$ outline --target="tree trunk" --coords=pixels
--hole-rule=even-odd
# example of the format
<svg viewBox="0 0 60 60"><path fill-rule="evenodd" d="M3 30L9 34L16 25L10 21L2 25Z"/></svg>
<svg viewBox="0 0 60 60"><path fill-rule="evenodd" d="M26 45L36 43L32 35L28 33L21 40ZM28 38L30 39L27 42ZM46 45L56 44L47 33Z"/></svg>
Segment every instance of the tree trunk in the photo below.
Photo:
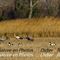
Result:
<svg viewBox="0 0 60 60"><path fill-rule="evenodd" d="M32 4L32 0L30 0L30 7L29 18L30 20L32 17L33 8Z"/></svg>

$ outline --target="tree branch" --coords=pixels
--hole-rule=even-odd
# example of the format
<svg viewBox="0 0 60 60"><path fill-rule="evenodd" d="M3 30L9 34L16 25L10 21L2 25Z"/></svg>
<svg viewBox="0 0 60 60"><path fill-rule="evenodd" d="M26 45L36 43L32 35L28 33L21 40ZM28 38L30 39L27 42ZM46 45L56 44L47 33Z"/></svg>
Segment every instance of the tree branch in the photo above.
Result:
<svg viewBox="0 0 60 60"><path fill-rule="evenodd" d="M37 4L40 0L37 0L33 5L32 7L36 6Z"/></svg>

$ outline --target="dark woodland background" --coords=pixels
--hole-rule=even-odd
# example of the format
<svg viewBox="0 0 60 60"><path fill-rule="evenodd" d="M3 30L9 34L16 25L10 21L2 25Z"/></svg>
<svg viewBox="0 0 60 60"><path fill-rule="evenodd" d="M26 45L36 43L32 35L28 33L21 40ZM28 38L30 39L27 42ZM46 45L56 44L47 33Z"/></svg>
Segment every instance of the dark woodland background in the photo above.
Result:
<svg viewBox="0 0 60 60"><path fill-rule="evenodd" d="M26 18L39 17L52 16L56 17L60 17L60 0L0 0L0 21L3 20L9 19L22 18Z"/></svg>

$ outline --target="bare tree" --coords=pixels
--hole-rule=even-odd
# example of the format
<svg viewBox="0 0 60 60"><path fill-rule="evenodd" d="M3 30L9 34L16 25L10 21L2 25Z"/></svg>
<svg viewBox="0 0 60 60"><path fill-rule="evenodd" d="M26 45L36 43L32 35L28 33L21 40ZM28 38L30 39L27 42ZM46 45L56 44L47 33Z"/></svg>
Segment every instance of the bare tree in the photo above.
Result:
<svg viewBox="0 0 60 60"><path fill-rule="evenodd" d="M37 0L33 5L33 0L30 0L30 10L29 15L29 19L33 17L32 16L33 8L37 5L40 0Z"/></svg>
<svg viewBox="0 0 60 60"><path fill-rule="evenodd" d="M59 7L59 0L48 0L48 10L49 14L47 15L53 16L57 16L58 15Z"/></svg>

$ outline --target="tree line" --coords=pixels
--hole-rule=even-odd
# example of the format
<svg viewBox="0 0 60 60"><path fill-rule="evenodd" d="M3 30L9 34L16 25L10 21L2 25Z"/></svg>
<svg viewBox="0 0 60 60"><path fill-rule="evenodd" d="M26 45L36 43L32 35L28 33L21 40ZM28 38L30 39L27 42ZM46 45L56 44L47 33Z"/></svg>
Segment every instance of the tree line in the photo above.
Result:
<svg viewBox="0 0 60 60"><path fill-rule="evenodd" d="M5 7L5 9L1 9L0 7L0 20L8 19L19 18L30 18L28 19L35 17L41 17L50 16L59 17L60 15L60 0L14 0L14 4L13 5L15 6L11 7L13 6L9 7L10 6ZM2 8L4 8L3 6ZM13 0L11 0L11 1L12 1Z"/></svg>

